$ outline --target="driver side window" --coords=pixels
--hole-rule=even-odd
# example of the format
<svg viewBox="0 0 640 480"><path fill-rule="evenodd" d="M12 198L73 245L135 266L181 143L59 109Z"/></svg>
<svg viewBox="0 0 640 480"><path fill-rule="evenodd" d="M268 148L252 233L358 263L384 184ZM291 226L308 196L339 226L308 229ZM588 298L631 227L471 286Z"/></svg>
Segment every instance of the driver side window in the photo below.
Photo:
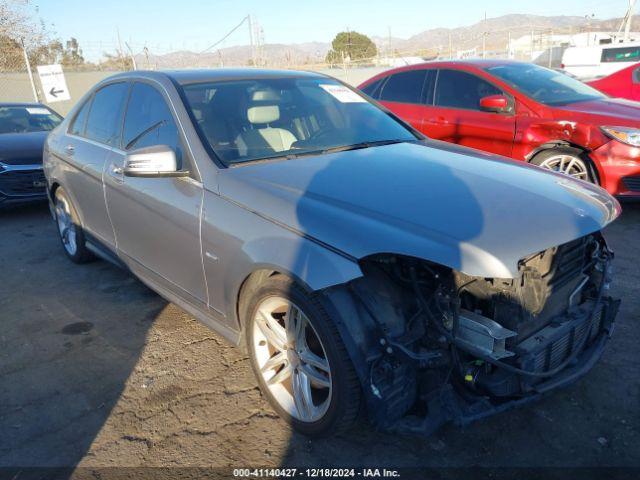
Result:
<svg viewBox="0 0 640 480"><path fill-rule="evenodd" d="M170 110L162 94L156 88L144 83L136 82L132 88L125 119L123 135L123 149L130 150L158 145L167 145L175 151L179 169L182 169L183 149L178 129Z"/></svg>
<svg viewBox="0 0 640 480"><path fill-rule="evenodd" d="M488 82L472 74L463 71L443 69L439 71L436 83L435 100L434 105L444 107L473 110L480 110L480 99L487 96L503 94L503 92Z"/></svg>

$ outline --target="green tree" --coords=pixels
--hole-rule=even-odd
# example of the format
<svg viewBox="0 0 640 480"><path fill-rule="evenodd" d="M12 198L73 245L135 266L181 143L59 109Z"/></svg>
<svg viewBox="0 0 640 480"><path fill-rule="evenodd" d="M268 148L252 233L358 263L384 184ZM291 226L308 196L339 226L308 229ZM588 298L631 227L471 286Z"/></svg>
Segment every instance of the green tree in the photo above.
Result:
<svg viewBox="0 0 640 480"><path fill-rule="evenodd" d="M66 47L63 52L61 61L62 65L76 67L83 65L85 61L80 48L77 40L73 37L66 42Z"/></svg>
<svg viewBox="0 0 640 480"><path fill-rule="evenodd" d="M78 67L86 64L76 38L71 38L64 48L61 41L52 37L47 30L43 21L34 14L35 9L30 0L0 0L0 71L24 71L26 67L24 60L23 43L26 48L29 59L33 69L38 65L61 63L66 66Z"/></svg>
<svg viewBox="0 0 640 480"><path fill-rule="evenodd" d="M104 53L103 56L104 58L100 61L98 65L101 70L114 71L128 71L133 70L133 62L130 56L119 50L115 50L117 51L113 53Z"/></svg>
<svg viewBox="0 0 640 480"><path fill-rule="evenodd" d="M343 60L350 61L358 61L371 59L377 55L377 48L370 38L357 32L349 31L338 33L332 42L332 49L327 53L326 62L330 64L342 63Z"/></svg>

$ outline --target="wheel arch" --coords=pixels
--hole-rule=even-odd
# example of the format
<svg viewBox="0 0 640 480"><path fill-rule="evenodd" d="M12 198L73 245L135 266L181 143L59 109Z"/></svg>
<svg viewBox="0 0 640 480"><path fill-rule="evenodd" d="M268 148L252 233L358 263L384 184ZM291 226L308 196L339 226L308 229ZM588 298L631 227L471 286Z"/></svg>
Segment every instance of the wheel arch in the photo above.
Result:
<svg viewBox="0 0 640 480"><path fill-rule="evenodd" d="M525 156L525 160L530 164L534 158L540 154L549 151L566 149L564 150L574 150L584 157L588 163L588 167L592 170L592 174L596 176L597 184L600 184L603 177L603 173L599 164L591 157L590 152L593 150L576 143L564 140L553 140L555 141L546 142L530 152Z"/></svg>
<svg viewBox="0 0 640 480"><path fill-rule="evenodd" d="M591 149L585 147L573 142L566 140L558 139L552 141L546 142L538 146L525 155L525 160L530 163L533 158L539 154L545 151L561 148L568 148L578 150L588 155Z"/></svg>
<svg viewBox="0 0 640 480"><path fill-rule="evenodd" d="M245 311L252 296L246 294L274 275L284 275L296 282L311 295L314 295L338 331L353 365L364 394L366 410L376 423L384 423L385 418L379 418L377 412L386 412L386 407L371 385L371 365L381 354L384 336L395 331L408 320L397 307L398 303L404 301L404 295L397 294L397 286L374 265L388 257L406 256L400 254L388 253L378 253L362 258L358 262L363 274L345 282L314 290L298 274L270 265L264 265L251 272L244 280L239 288L236 309L240 321L241 312ZM455 270L450 267L425 259L413 257L417 261L424 262L432 268L442 272ZM241 337L244 341L246 332L243 324ZM396 301L389 302L389 298Z"/></svg>
<svg viewBox="0 0 640 480"><path fill-rule="evenodd" d="M51 215L55 222L55 194L56 190L60 187L60 183L55 180L48 185L46 190L47 194L48 204Z"/></svg>
<svg viewBox="0 0 640 480"><path fill-rule="evenodd" d="M252 291L259 288L266 280L278 275L283 275L295 282L310 295L315 295L328 317L335 325L345 346L361 386L365 392L367 410L371 408L370 392L366 390L369 373L368 366L367 351L372 343L371 319L362 316L363 312L358 300L352 293L347 282L317 290L312 289L300 276L285 269L271 265L263 265L258 267L245 278L238 291L235 312L240 328L238 344L245 349L247 332L246 323L241 314L249 307Z"/></svg>
<svg viewBox="0 0 640 480"><path fill-rule="evenodd" d="M48 190L48 194L51 201L53 201L55 197L55 194L56 190L62 185L57 180L53 180L55 181L52 181L50 186Z"/></svg>
<svg viewBox="0 0 640 480"><path fill-rule="evenodd" d="M246 243L243 248L244 260L235 263L228 272L233 281L227 284L227 315L233 315L241 335L244 335L244 325L241 316L241 303L243 295L251 288L275 274L282 274L292 279L311 294L332 286L344 284L363 275L357 260L329 249L310 240L286 234L270 237L260 237Z"/></svg>

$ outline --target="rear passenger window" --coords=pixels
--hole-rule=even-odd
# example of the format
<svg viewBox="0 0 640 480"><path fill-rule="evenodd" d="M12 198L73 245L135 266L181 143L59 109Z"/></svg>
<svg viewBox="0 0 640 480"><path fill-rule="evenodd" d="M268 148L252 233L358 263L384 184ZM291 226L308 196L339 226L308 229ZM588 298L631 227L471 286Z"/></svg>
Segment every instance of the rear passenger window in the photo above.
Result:
<svg viewBox="0 0 640 480"><path fill-rule="evenodd" d="M387 78L383 78L371 83L362 89L362 92L372 98L376 98L378 97L379 89L381 85L384 81Z"/></svg>
<svg viewBox="0 0 640 480"><path fill-rule="evenodd" d="M88 113L91 105L92 98L89 98L80 109L73 120L71 124L68 133L81 136L84 134L84 130Z"/></svg>
<svg viewBox="0 0 640 480"><path fill-rule="evenodd" d="M178 130L168 106L162 94L156 88L144 83L135 83L132 90L125 119L123 139L124 148L128 150L158 145L167 145L173 149L180 165L182 157L182 148Z"/></svg>
<svg viewBox="0 0 640 480"><path fill-rule="evenodd" d="M115 146L119 146L123 110L129 85L123 82L109 85L98 90L95 94L89 113L85 130L85 136L88 138L104 144Z"/></svg>
<svg viewBox="0 0 640 480"><path fill-rule="evenodd" d="M427 70L423 69L419 70L413 70L401 72L391 75L385 84L380 95L380 100L385 101L408 103L421 103L423 91Z"/></svg>
<svg viewBox="0 0 640 480"><path fill-rule="evenodd" d="M455 70L440 70L438 75L435 96L435 105L445 107L476 110L480 110L480 99L487 96L501 94L503 93L491 84L473 74Z"/></svg>

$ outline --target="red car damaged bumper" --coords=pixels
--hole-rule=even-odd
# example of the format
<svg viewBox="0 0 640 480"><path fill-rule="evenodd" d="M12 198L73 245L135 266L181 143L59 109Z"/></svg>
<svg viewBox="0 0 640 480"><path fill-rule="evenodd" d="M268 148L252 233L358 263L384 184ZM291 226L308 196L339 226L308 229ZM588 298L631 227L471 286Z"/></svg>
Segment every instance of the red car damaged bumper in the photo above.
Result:
<svg viewBox="0 0 640 480"><path fill-rule="evenodd" d="M607 190L610 194L618 196L620 198L640 198L640 147L635 147L613 140L604 144L591 152L590 155L597 167L601 186Z"/></svg>

